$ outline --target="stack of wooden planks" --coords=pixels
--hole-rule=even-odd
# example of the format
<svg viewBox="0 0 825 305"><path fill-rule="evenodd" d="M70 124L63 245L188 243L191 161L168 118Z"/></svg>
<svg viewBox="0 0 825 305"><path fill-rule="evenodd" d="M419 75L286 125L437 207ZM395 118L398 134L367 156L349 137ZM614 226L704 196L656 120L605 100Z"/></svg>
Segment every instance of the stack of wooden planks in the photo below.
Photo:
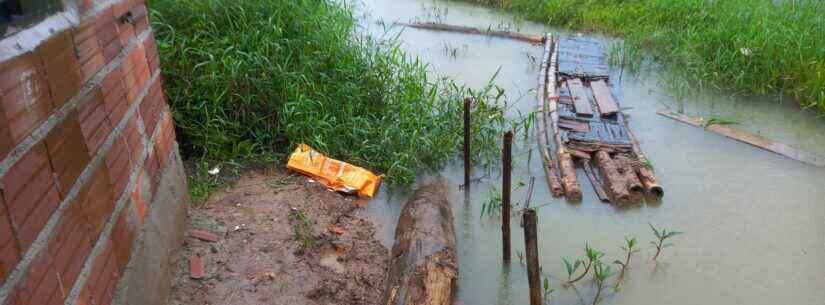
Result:
<svg viewBox="0 0 825 305"><path fill-rule="evenodd" d="M599 43L591 40L572 38L553 39L549 34L545 40L544 55L539 73L538 116L538 143L550 189L555 196L565 195L571 201L581 200L582 194L576 171L576 163L582 168L595 191L602 201L625 205L641 201L645 197L658 199L664 195L663 189L658 183L649 162L642 152L636 139L630 130L613 92L608 72L606 55Z"/></svg>

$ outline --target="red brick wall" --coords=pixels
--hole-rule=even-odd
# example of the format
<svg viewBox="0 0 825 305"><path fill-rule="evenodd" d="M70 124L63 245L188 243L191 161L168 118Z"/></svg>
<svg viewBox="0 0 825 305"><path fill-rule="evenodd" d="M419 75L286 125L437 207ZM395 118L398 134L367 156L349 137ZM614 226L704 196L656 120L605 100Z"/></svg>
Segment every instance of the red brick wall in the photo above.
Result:
<svg viewBox="0 0 825 305"><path fill-rule="evenodd" d="M135 239L143 224L151 200L143 189L150 186L149 197L154 192L174 146L174 128L162 88L157 50L149 25L146 7L142 0L75 0L71 9L76 18L69 27L52 33L31 50L21 50L0 62L0 203L0 304L110 304L115 294L115 286L129 261Z"/></svg>

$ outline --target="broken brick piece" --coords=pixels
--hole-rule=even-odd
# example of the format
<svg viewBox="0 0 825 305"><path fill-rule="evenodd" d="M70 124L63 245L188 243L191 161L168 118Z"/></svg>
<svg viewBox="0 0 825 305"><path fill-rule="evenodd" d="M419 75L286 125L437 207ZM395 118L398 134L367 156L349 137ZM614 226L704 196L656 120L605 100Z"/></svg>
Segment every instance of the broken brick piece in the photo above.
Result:
<svg viewBox="0 0 825 305"><path fill-rule="evenodd" d="M195 255L197 256L191 256L189 259L190 274L190 278L195 279L203 279L205 272L205 257Z"/></svg>
<svg viewBox="0 0 825 305"><path fill-rule="evenodd" d="M345 230L341 227L337 225L331 224L328 226L328 230L332 233L339 235L341 235L345 233Z"/></svg>
<svg viewBox="0 0 825 305"><path fill-rule="evenodd" d="M194 229L190 229L188 233L189 233L189 236L196 238L203 241L210 242L216 242L218 241L218 237L217 235L207 231L200 230Z"/></svg>

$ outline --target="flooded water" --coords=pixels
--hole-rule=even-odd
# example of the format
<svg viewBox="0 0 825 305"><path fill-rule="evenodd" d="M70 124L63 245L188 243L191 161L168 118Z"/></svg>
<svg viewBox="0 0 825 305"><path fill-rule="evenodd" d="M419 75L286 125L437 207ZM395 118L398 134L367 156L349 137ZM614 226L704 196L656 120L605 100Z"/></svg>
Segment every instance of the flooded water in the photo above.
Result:
<svg viewBox="0 0 825 305"><path fill-rule="evenodd" d="M537 177L533 205L547 204L538 209L540 263L554 290L551 304L591 304L595 290L589 277L577 283L578 291L560 285L567 276L561 259L582 257L585 243L606 252L605 262L621 258L625 235L638 237L643 250L635 256L619 293L608 290L602 304L823 304L825 298L825 171L656 115L657 109L679 106L655 72L644 72L636 76L623 75L619 92L633 129L667 192L662 202L624 210L599 202L580 171L584 200L576 205L550 196L538 158L528 158L528 151L535 148L535 139L517 142L513 184ZM515 105L510 115L534 110L537 69L535 59L541 57L542 48L520 42L469 35L388 27L395 21L427 20L485 28L504 28L531 33L553 32L567 35L572 34L529 22L513 26L513 20L504 14L463 3L410 0L365 0L358 8L365 30L375 35L399 32L404 50L430 64L434 74L449 76L469 86L482 86L500 69L496 83L507 91L508 102ZM481 207L489 198L488 190L501 185L498 173L473 185L468 203L458 186L462 181L462 165L458 163L441 172L450 181L460 259L459 304L529 304L526 271L515 253L510 267L501 265L500 219L481 216ZM761 97L733 98L717 92L699 92L682 105L688 114L719 117L740 122L741 127L811 152L825 154L825 119L798 110L792 101ZM390 248L396 221L407 195L383 191L369 204L369 212L378 220L381 239ZM648 224L686 232L673 240L675 247L665 249L659 263L650 261L655 249L647 243L654 239ZM523 234L516 219L513 223L513 252L523 251ZM515 189L512 201L523 202L527 188ZM620 71L614 69L612 78L618 81Z"/></svg>

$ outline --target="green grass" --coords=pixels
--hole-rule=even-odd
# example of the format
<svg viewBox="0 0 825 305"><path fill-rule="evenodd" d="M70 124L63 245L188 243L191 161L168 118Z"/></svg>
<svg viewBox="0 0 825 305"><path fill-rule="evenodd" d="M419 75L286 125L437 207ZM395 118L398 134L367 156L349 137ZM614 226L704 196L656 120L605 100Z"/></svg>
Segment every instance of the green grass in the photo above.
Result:
<svg viewBox="0 0 825 305"><path fill-rule="evenodd" d="M605 32L625 38L625 48L638 56L640 48L648 52L694 86L708 86L731 90L763 94L786 94L796 98L802 107L812 107L825 112L825 20L825 1L814 0L539 0L468 0L473 2L494 6L507 10L527 19L577 30Z"/></svg>
<svg viewBox="0 0 825 305"><path fill-rule="evenodd" d="M150 8L161 59L166 92L174 114L178 135L185 157L211 164L268 158L280 163L300 143L305 143L332 157L377 171L393 185L406 186L412 183L417 173L438 169L455 156L462 143L462 99L472 95L476 100L473 112L473 140L477 158L489 158L497 152L499 131L505 124L499 101L503 94L491 85L474 92L444 79L434 79L428 75L427 66L405 55L393 41L376 40L357 33L351 8L339 5L336 1L306 0L192 0L188 1L150 0ZM208 184L201 189L215 189Z"/></svg>

